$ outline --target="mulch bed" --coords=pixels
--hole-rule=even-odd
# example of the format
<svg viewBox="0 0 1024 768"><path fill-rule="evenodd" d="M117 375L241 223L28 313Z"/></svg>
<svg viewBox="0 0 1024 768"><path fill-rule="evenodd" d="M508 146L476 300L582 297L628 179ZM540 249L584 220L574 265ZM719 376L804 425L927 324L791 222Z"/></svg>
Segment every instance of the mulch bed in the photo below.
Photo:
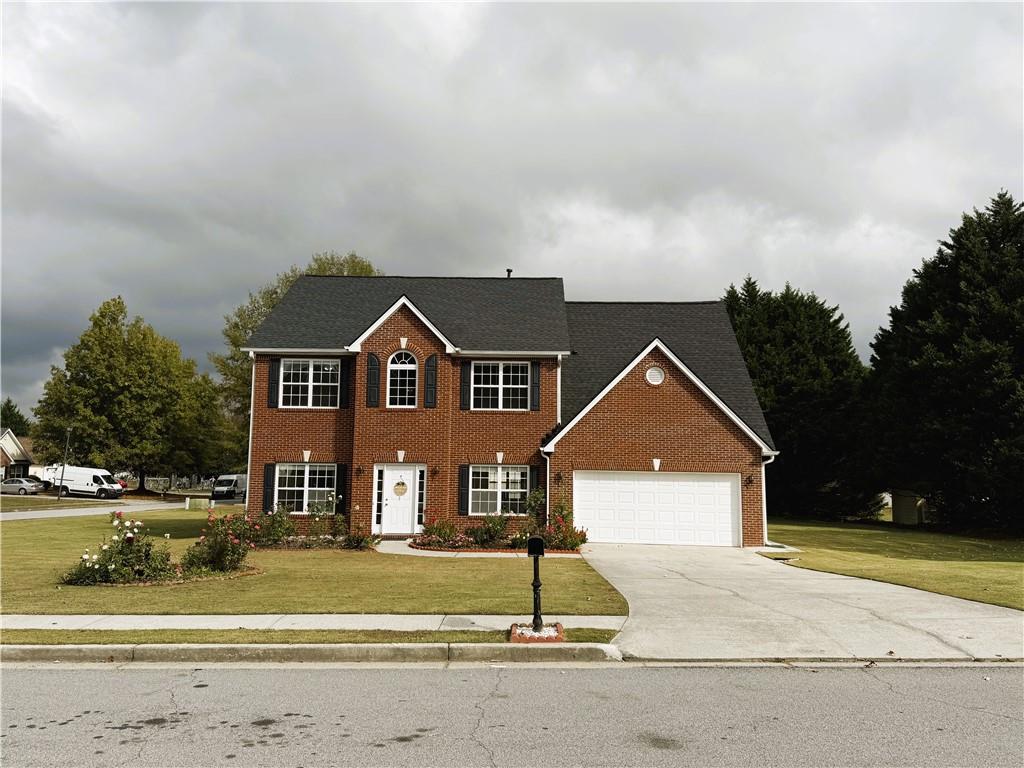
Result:
<svg viewBox="0 0 1024 768"><path fill-rule="evenodd" d="M453 552L466 553L493 553L516 554L526 554L527 550L523 548L507 548L509 547L487 549L479 548L459 548L455 549L451 548L433 547L424 546L409 542L408 545L410 548L427 551ZM563 550L547 549L544 554L571 554L580 555L580 550Z"/></svg>

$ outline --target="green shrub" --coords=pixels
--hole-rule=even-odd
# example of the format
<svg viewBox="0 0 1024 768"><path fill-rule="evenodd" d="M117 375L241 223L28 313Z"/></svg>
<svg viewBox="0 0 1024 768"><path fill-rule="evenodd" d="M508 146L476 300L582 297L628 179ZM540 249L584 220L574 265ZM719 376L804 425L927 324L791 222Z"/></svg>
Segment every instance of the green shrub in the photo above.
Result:
<svg viewBox="0 0 1024 768"><path fill-rule="evenodd" d="M258 546L272 546L281 544L285 539L295 534L295 523L290 517L288 508L280 504L276 510L249 520L249 530L246 538Z"/></svg>
<svg viewBox="0 0 1024 768"><path fill-rule="evenodd" d="M165 546L157 547L146 531L143 522L132 519L125 521L121 512L111 514L111 520L114 531L108 541L103 541L94 553L87 548L74 568L61 577L62 584L74 585L119 584L168 580L178 575L178 571L171 562L169 552Z"/></svg>
<svg viewBox="0 0 1024 768"><path fill-rule="evenodd" d="M413 539L413 543L420 546L447 549L460 549L472 546L474 542L466 534L460 533L453 522L443 519L436 519L432 521L428 519L427 523L423 527L423 531Z"/></svg>
<svg viewBox="0 0 1024 768"><path fill-rule="evenodd" d="M357 528L351 532L346 533L338 538L341 547L346 549L357 550L366 550L374 548L381 540L381 536L374 534L366 533Z"/></svg>
<svg viewBox="0 0 1024 768"><path fill-rule="evenodd" d="M552 549L576 550L587 541L586 530L574 528L571 508L563 499L556 503L549 522L539 533L544 539L546 547Z"/></svg>
<svg viewBox="0 0 1024 768"><path fill-rule="evenodd" d="M508 523L508 517L501 513L494 515L488 515L483 518L480 524L466 529L465 533L479 548L491 548L499 545L505 539Z"/></svg>
<svg viewBox="0 0 1024 768"><path fill-rule="evenodd" d="M255 543L247 539L250 527L244 515L229 514L219 518L212 514L207 517L207 527L202 529L200 539L188 549L182 559L182 565L186 572L206 571L227 572L238 570L242 565L250 549L255 548Z"/></svg>

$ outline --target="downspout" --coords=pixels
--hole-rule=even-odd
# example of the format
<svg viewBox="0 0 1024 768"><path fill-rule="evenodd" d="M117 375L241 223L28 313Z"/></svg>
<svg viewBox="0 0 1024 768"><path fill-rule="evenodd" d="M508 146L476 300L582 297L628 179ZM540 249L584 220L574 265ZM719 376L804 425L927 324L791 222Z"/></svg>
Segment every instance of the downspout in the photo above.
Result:
<svg viewBox="0 0 1024 768"><path fill-rule="evenodd" d="M766 488L765 467L769 464L773 462L778 454L777 452L770 455L766 460L762 460L761 479L762 503L763 546L768 546L769 543L767 533L767 511Z"/></svg>
<svg viewBox="0 0 1024 768"><path fill-rule="evenodd" d="M545 523L550 519L550 506L551 486L550 463L550 454L542 451L542 455L544 456L546 462L545 511Z"/></svg>
<svg viewBox="0 0 1024 768"><path fill-rule="evenodd" d="M251 495L247 486L251 483L252 473L251 463L253 446L253 417L255 390L255 353L250 351L249 355L252 362L251 377L250 414L249 437L249 443L247 455L247 485L244 509L247 515L249 508Z"/></svg>

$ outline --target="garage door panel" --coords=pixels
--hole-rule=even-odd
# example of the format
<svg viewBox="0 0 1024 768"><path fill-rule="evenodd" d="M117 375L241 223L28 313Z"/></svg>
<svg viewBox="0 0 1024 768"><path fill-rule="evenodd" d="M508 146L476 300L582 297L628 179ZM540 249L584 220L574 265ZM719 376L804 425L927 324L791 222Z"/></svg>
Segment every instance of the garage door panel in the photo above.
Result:
<svg viewBox="0 0 1024 768"><path fill-rule="evenodd" d="M738 476L692 473L618 472L579 471L574 473L574 519L577 526L587 529L589 541L606 542L740 546L739 499Z"/></svg>

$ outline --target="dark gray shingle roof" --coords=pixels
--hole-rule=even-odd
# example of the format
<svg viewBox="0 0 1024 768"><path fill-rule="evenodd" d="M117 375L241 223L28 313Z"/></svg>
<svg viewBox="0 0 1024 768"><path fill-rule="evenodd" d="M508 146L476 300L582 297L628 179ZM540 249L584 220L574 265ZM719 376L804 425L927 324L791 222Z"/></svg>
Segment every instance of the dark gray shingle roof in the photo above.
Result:
<svg viewBox="0 0 1024 768"><path fill-rule="evenodd" d="M563 361L562 382L563 424L567 424L577 414L654 339L658 338L754 432L774 450L774 444L755 393L724 304L717 301L692 303L570 302L566 304L572 355Z"/></svg>
<svg viewBox="0 0 1024 768"><path fill-rule="evenodd" d="M426 318L457 347L468 350L505 351L566 351L570 349L565 311L563 284L561 278L482 278L301 276L247 342L247 348L287 349L308 348L336 349L349 345L404 294Z"/></svg>

